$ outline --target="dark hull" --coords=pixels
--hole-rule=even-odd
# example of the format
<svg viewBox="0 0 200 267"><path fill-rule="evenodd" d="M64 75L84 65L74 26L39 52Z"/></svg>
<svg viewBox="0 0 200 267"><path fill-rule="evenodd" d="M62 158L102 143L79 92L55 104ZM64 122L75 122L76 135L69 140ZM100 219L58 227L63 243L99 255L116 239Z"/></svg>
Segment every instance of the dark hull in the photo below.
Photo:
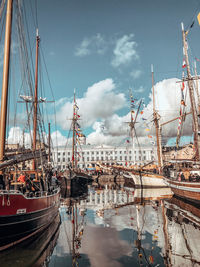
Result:
<svg viewBox="0 0 200 267"><path fill-rule="evenodd" d="M60 215L58 214L53 222L43 231L26 240L13 248L9 249L9 251L5 250L0 252L1 266L12 266L15 262L15 267L28 266L43 266L46 259L50 257L56 244L57 239L59 234L59 229L61 221L60 220Z"/></svg>
<svg viewBox="0 0 200 267"><path fill-rule="evenodd" d="M2 205L2 194L0 197L0 233L0 251L8 248L21 242L45 229L54 220L58 213L59 203L59 192L51 196L41 197L31 199L27 199L21 195L10 195L10 206ZM9 214L3 214L3 212L7 208ZM24 213L16 214L19 209ZM34 207L31 211L30 205L31 207L32 202ZM16 202L12 201L12 198L16 200ZM24 211L22 210L22 206L24 207Z"/></svg>

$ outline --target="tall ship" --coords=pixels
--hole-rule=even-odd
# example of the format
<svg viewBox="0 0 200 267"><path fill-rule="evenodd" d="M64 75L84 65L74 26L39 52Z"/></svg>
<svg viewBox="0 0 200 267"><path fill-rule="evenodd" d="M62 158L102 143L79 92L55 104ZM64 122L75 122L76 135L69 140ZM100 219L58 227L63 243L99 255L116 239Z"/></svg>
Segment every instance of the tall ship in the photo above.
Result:
<svg viewBox="0 0 200 267"><path fill-rule="evenodd" d="M184 110L185 106L184 89L184 82L187 82L189 92L189 96L192 116L192 132L194 139L192 146L193 150L191 157L188 156L189 152L185 151L185 154L181 158L177 159L171 159L166 165L164 169L165 177L165 181L167 185L171 188L174 194L182 198L194 201L199 203L200 199L200 184L199 180L200 170L200 153L199 114L199 103L198 81L199 77L195 74L194 78L191 74L188 55L188 46L187 41L188 35L188 31L185 31L183 23L181 24L182 28L183 49L184 57L184 66L186 69L187 77L182 79L182 97L181 104L183 108L181 107L179 120L180 124L179 128L181 128L184 121L185 114ZM197 96L196 98L193 86L194 81L196 81L196 86ZM196 100L198 100L198 104L197 106Z"/></svg>
<svg viewBox="0 0 200 267"><path fill-rule="evenodd" d="M80 157L82 157L81 138L85 137L81 130L81 127L79 123L80 117L79 112L79 108L77 104L76 97L76 93L74 89L73 113L71 126L72 132L72 158L70 164L68 165L68 169L64 174L67 179L71 180L71 182L75 185L81 185L87 184L87 183L92 181L92 180L91 176L87 174L87 172L82 169L78 168L78 162Z"/></svg>
<svg viewBox="0 0 200 267"><path fill-rule="evenodd" d="M8 0L6 14L5 39L3 74L1 104L0 129L0 220L0 250L5 250L33 236L46 229L54 220L58 215L60 200L60 190L58 186L52 182L53 176L50 165L45 165L45 160L47 157L46 147L44 141L42 144L38 131L39 127L38 124L41 114L37 104L45 100L38 97L38 68L39 46L40 38L37 29L36 34L36 45L34 91L31 95L27 95L21 96L25 103L28 110L33 111L33 126L29 125L31 129L30 134L31 144L31 148L27 149L12 149L8 150L8 146L6 146L6 131L8 128L8 97L10 86L9 81L9 77L11 46L12 18L17 18L17 27L20 38L22 42L21 56L26 58L27 54L24 38L23 23L22 25L24 10L22 11L23 6L17 1ZM24 69L28 72L29 68L28 62ZM14 17L13 12L14 6L17 15ZM29 115L29 122L32 117L32 112Z"/></svg>
<svg viewBox="0 0 200 267"><path fill-rule="evenodd" d="M127 178L129 178L133 179L136 188L154 188L158 187L159 188L166 187L166 185L164 181L162 173L163 163L162 153L161 138L160 116L157 111L155 107L155 103L154 82L154 76L153 65L151 67L152 79L152 83L153 105L153 121L155 126L156 134L156 143L158 163L156 165L155 162L151 162L143 166L135 166L134 164L133 168L124 168L125 171L128 171L123 175ZM141 104L141 100L140 102L136 113L135 118L133 118L134 111L132 108L133 97L131 93L131 120L129 124L130 128L130 133L134 151L135 143L135 138L138 142L135 126L138 114L140 109Z"/></svg>

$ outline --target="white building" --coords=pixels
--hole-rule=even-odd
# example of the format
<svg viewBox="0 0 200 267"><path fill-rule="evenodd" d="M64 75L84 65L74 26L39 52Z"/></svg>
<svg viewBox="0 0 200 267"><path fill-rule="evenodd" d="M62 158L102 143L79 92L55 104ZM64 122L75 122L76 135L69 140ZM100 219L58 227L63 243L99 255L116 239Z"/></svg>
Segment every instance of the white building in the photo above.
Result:
<svg viewBox="0 0 200 267"><path fill-rule="evenodd" d="M138 165L142 165L152 161L156 160L155 155L156 155L154 147L137 147L133 150L132 145L126 146L113 146L103 145L99 146L89 145L82 145L78 150L77 154L78 166L80 168L85 168L90 166L96 163L96 162L100 162L105 163L110 165L115 163L125 166L125 165L129 166L134 164ZM72 148L68 146L66 147L58 147L53 150L51 156L54 167L64 171L70 163L72 159Z"/></svg>

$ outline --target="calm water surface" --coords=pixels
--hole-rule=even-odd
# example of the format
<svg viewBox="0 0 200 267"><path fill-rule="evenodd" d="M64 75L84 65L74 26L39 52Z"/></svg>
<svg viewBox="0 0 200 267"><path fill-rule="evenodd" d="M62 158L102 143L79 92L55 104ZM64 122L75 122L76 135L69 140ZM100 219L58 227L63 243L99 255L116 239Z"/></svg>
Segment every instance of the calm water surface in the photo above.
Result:
<svg viewBox="0 0 200 267"><path fill-rule="evenodd" d="M61 223L59 226L59 219L45 232L34 240L26 244L11 251L0 254L0 266L92 266L96 267L145 266L200 266L200 209L196 206L190 203L186 203L175 197L171 197L171 193L170 189L145 189L141 190L114 184L108 184L100 185L96 184L89 187L84 196L74 198L70 197L64 199L60 208L60 213Z"/></svg>

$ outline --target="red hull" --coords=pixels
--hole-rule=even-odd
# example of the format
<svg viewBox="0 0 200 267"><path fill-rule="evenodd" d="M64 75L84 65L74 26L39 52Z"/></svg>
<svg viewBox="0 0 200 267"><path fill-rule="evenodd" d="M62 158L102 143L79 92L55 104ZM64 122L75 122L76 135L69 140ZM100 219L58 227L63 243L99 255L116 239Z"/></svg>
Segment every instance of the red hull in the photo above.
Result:
<svg viewBox="0 0 200 267"><path fill-rule="evenodd" d="M59 193L54 193L56 194L51 195L36 197L25 197L23 194L19 193L12 193L12 191L8 192L9 193L0 194L0 216L4 216L15 215L21 213L28 213L35 212L41 210L46 209L50 207L59 201L59 197L60 197Z"/></svg>
<svg viewBox="0 0 200 267"><path fill-rule="evenodd" d="M53 222L55 217L58 215L60 200L60 191L56 190L53 194L45 196L35 197L29 198L18 192L14 191L6 192L4 190L4 194L0 193L0 250L4 250L23 241L28 238L45 229L49 224Z"/></svg>

